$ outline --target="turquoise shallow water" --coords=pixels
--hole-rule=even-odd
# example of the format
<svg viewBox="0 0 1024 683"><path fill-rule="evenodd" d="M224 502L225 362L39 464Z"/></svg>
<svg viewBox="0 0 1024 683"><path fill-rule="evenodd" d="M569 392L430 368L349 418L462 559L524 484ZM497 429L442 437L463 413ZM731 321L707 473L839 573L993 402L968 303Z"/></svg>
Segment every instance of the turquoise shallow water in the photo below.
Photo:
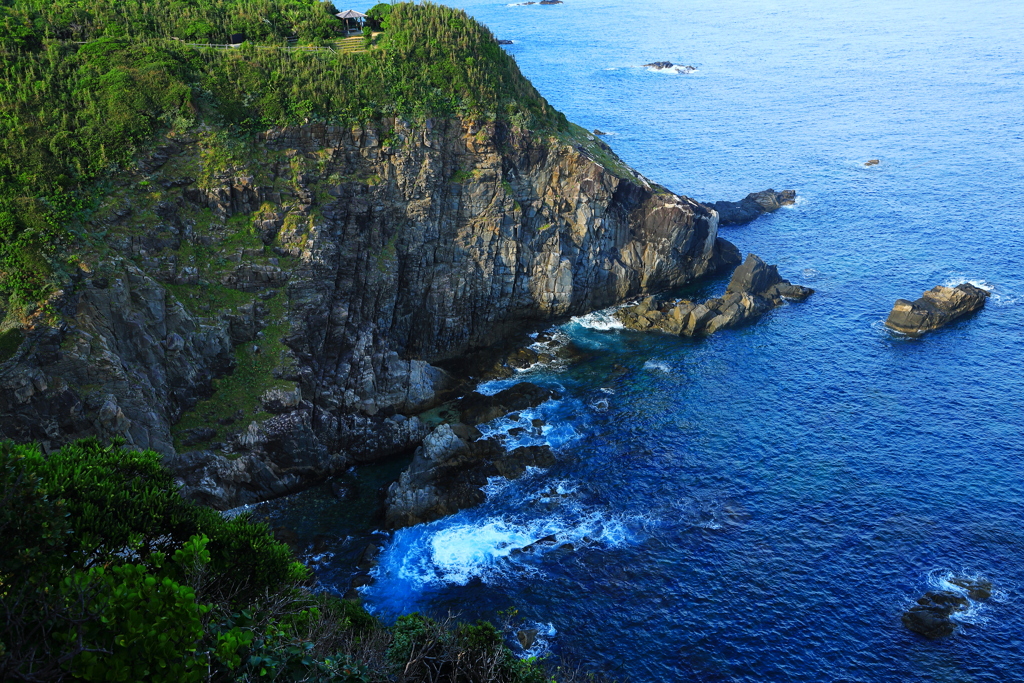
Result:
<svg viewBox="0 0 1024 683"><path fill-rule="evenodd" d="M540 407L560 461L553 469L489 488L484 506L393 535L365 599L384 618L415 609L487 617L512 605L544 634L539 648L630 681L1024 681L1024 375L1024 220L1018 193L1024 179L1024 2L993 2L706 2L570 0L559 6L520 6L465 0L455 2L492 28L547 99L581 125L610 132L608 143L642 174L703 202L736 198L767 187L798 190L799 204L721 234L779 267L784 277L818 290L806 303L783 306L755 326L696 341L613 329L595 315L564 325L561 331L595 353L589 361L566 369L540 369L522 378L565 387L566 399ZM915 298L928 287L971 280L993 290L985 311L917 341L890 334L881 324L896 297ZM970 610L954 637L928 642L901 627L900 613L952 572L984 576L998 589L993 599ZM512 556L511 550L551 533L572 547ZM693 75L670 75L637 68L656 59L696 66ZM721 279L695 288L702 296L723 290Z"/></svg>

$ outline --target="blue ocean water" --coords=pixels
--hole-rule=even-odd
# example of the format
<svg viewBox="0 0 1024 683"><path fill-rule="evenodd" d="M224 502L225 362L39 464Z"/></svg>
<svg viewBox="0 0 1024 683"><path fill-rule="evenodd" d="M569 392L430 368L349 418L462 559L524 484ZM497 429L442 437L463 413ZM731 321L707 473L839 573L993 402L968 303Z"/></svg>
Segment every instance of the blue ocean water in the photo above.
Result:
<svg viewBox="0 0 1024 683"><path fill-rule="evenodd" d="M393 535L364 599L384 618L413 610L490 618L510 605L542 635L537 647L622 681L774 681L953 682L1024 681L1024 217L1019 195L1024 179L1024 4L1018 0L977 2L844 0L820 2L566 0L561 6L511 5L480 0L448 0L490 26L548 101L584 127L602 129L618 154L648 177L699 201L734 200L767 187L798 190L798 204L721 234L778 266L783 276L818 290L807 302L783 306L754 326L696 341L620 330L599 314L572 321L560 331L595 355L568 368L539 368L519 378L564 387L566 398L538 408L560 462L549 470L490 485L485 505ZM927 288L967 281L983 284L993 292L985 311L914 341L889 333L881 324L896 298L916 298ZM953 572L985 577L997 588L992 600L972 606L953 637L930 642L902 628L900 616L923 592L941 587ZM662 59L698 68L692 75L657 73L639 66ZM550 533L558 543L532 553L511 552ZM695 296L722 292L726 279L696 286Z"/></svg>

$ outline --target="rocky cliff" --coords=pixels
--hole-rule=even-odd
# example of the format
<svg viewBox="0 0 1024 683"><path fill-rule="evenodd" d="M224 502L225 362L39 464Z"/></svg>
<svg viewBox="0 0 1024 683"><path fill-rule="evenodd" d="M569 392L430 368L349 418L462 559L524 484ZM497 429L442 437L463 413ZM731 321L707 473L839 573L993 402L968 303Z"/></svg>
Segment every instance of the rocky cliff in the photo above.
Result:
<svg viewBox="0 0 1024 683"><path fill-rule="evenodd" d="M94 435L164 452L188 495L221 508L282 494L350 464L410 449L430 431L414 415L436 403L454 380L432 364L490 346L512 332L688 282L739 258L735 248L717 237L717 213L645 180L584 131L546 137L500 125L451 119L409 124L396 119L353 129L315 124L267 131L254 142L237 141L207 129L169 139L119 178L96 218L77 273L44 312L24 321L24 341L0 365L0 436L54 448L75 437Z"/></svg>

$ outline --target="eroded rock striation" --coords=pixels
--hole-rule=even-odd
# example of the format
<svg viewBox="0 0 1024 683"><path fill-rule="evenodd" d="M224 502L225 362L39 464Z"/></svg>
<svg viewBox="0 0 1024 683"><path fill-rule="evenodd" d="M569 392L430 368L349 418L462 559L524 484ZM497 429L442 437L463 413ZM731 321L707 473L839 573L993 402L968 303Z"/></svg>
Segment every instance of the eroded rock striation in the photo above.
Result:
<svg viewBox="0 0 1024 683"><path fill-rule="evenodd" d="M628 328L640 331L657 330L683 336L708 335L721 329L741 326L755 321L768 311L782 304L785 299L802 301L813 293L812 289L792 284L780 276L776 266L767 264L754 254L749 254L745 262L736 269L724 295L698 304L688 300L659 301L658 297L649 297L636 306L620 308L615 316Z"/></svg>
<svg viewBox="0 0 1024 683"><path fill-rule="evenodd" d="M954 287L938 286L924 293L922 297L913 302L903 299L897 300L885 323L887 327L902 333L914 336L939 328L967 315L983 308L990 293L967 282Z"/></svg>
<svg viewBox="0 0 1024 683"><path fill-rule="evenodd" d="M796 192L792 190L786 190L779 192L770 189L751 194L737 202L719 201L711 205L719 215L719 226L747 224L765 213L774 212L783 206L796 204Z"/></svg>
<svg viewBox="0 0 1024 683"><path fill-rule="evenodd" d="M122 437L131 445L163 451L189 496L223 508L284 493L355 463L413 449L431 431L413 416L445 399L454 379L435 364L493 344L518 331L689 282L734 261L735 249L717 235L718 217L711 209L652 184L617 160L605 144L582 136L541 136L499 124L449 119L415 125L398 120L352 128L317 124L268 130L253 149L210 148L217 140L200 134L170 138L123 181L96 215L111 253L83 256L83 267L52 302L66 322L53 326L41 317L28 323L24 343L0 367L0 438L41 442L49 450L79 436ZM142 179L158 193L136 191Z"/></svg>

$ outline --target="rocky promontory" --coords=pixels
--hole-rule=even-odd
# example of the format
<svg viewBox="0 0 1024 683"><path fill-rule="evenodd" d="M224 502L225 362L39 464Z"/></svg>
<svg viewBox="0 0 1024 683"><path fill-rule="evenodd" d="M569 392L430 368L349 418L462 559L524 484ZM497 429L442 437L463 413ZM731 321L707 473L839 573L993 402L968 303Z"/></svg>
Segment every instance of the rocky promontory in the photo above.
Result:
<svg viewBox="0 0 1024 683"><path fill-rule="evenodd" d="M265 130L250 147L224 150L220 138L190 133L173 134L123 176L92 219L108 251L82 254L79 269L50 303L62 322L34 319L0 365L0 438L39 442L49 451L79 437L122 438L132 447L158 449L190 497L222 509L287 493L356 464L414 449L430 431L415 415L445 400L455 380L436 365L506 340L510 334L687 283L737 261L736 249L718 237L718 216L706 206L649 182L581 128L559 136L459 118L411 122L391 118L358 126L313 124Z"/></svg>
<svg viewBox="0 0 1024 683"><path fill-rule="evenodd" d="M698 304L688 300L661 301L656 297L649 297L636 306L620 308L615 315L627 328L640 331L657 330L683 336L707 335L721 329L737 327L755 321L768 311L782 304L785 299L802 301L813 293L812 289L792 284L780 276L776 266L767 264L754 254L749 254L746 261L736 269L724 295Z"/></svg>
<svg viewBox="0 0 1024 683"><path fill-rule="evenodd" d="M742 200L736 202L718 201L711 205L719 213L719 226L747 224L765 213L771 213L786 205L793 205L796 200L796 193L793 189L776 192L772 189L750 194Z"/></svg>
<svg viewBox="0 0 1024 683"><path fill-rule="evenodd" d="M937 286L924 293L922 297L913 302L902 299L897 300L885 323L887 327L902 333L914 336L942 327L960 318L983 308L990 293L969 283L964 283L955 287Z"/></svg>

